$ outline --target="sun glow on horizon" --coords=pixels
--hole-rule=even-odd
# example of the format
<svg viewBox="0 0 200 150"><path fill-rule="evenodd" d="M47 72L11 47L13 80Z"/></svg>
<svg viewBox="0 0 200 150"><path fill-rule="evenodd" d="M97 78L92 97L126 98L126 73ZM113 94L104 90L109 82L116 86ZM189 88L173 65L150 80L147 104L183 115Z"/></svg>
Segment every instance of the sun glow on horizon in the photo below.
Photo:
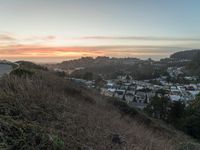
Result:
<svg viewBox="0 0 200 150"><path fill-rule="evenodd" d="M183 2L168 0L170 1L149 1L141 0L139 1L129 0L125 2L120 0L98 1L100 0L50 0L46 1L36 0L8 0L2 1L0 7L1 11L0 16L1 21L0 28L0 59L18 60L22 59L38 61L61 61L65 59L72 59L87 56L95 57L98 56L123 57L138 57L144 59L149 58L158 59L169 56L170 54L180 50L197 49L200 47L200 32L199 28L200 24L199 15L200 11L199 7L200 1L189 0L183 0Z"/></svg>
<svg viewBox="0 0 200 150"><path fill-rule="evenodd" d="M83 57L95 57L99 56L122 57L130 57L149 58L158 59L169 56L172 53L179 50L185 49L187 47L180 47L180 45L184 45L185 41L197 43L200 39L194 38L188 38L150 37L135 37L131 36L115 37L105 36L99 37L95 36L87 37L75 38L71 38L69 43L69 38L63 38L55 36L50 35L42 36L18 36L14 34L6 33L8 34L0 34L0 59L13 59L17 60L22 59L32 59L35 61L48 61L47 59L49 58L49 62L54 60L61 61L65 59L73 59ZM170 41L174 41L172 45L169 45ZM73 42L77 46L71 46ZM82 45L80 44L85 43Z"/></svg>

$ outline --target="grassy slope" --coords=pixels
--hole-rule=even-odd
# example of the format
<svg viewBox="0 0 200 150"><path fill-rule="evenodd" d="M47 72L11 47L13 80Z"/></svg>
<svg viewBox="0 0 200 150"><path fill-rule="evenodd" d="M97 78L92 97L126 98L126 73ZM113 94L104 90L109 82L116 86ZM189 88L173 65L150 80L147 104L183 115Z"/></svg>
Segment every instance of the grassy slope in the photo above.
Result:
<svg viewBox="0 0 200 150"><path fill-rule="evenodd" d="M130 150L134 149L143 150L155 150L186 149L190 146L190 149L198 149L199 145L181 133L167 127L163 123L158 123L132 108L129 108L126 104L119 101L103 97L93 91L79 87L68 81L65 81L61 78L56 76L52 73L44 71L35 71L32 75L19 77L15 75L5 77L0 80L0 149L65 149L104 150L111 149L118 150L125 149Z"/></svg>

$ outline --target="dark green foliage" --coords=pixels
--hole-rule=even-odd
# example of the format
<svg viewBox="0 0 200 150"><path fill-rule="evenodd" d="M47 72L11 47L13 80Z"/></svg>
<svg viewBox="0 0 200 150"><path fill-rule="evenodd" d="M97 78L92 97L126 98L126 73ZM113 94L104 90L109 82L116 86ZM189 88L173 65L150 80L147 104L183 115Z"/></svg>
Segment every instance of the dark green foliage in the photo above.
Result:
<svg viewBox="0 0 200 150"><path fill-rule="evenodd" d="M67 94L73 95L77 95L81 94L82 90L81 92L81 89L74 87L76 86L70 85L72 86L66 86L65 90Z"/></svg>
<svg viewBox="0 0 200 150"><path fill-rule="evenodd" d="M160 97L157 95L156 95L147 106L145 109L145 111L153 117L167 121L168 114L170 103L169 99L165 97Z"/></svg>
<svg viewBox="0 0 200 150"><path fill-rule="evenodd" d="M99 77L95 80L95 86L98 88L103 87L106 83L106 82L101 76L97 76Z"/></svg>
<svg viewBox="0 0 200 150"><path fill-rule="evenodd" d="M155 96L153 100L151 102L145 109L145 110L150 116L163 120L168 123L174 126L174 127L183 131L187 134L191 136L200 140L200 99L199 97L191 104L187 107L186 108L184 103L180 101L172 102L168 100L162 96L161 97Z"/></svg>
<svg viewBox="0 0 200 150"><path fill-rule="evenodd" d="M56 72L55 73L55 74L61 77L65 77L66 75L64 71L58 71Z"/></svg>
<svg viewBox="0 0 200 150"><path fill-rule="evenodd" d="M11 73L11 75L16 75L20 77L25 76L31 76L35 73L32 71L27 69L19 68L20 69L13 70Z"/></svg>
<svg viewBox="0 0 200 150"><path fill-rule="evenodd" d="M162 96L160 96L156 95L147 106L145 109L145 113L146 112L151 116L155 118L160 119L175 126L175 127L180 128L182 121L182 117L184 116L185 112L185 104L180 101L171 102L167 97L164 97L165 93L166 92L161 90L156 92L162 94Z"/></svg>
<svg viewBox="0 0 200 150"><path fill-rule="evenodd" d="M182 122L181 118L184 116L185 112L185 104L180 101L171 102L167 97L165 97L163 96L167 93L165 92L166 91L160 90L156 92L161 94L161 96L156 95L147 106L145 109L146 112L151 116L155 118L157 118L166 121L166 122L171 124L178 128L181 124Z"/></svg>
<svg viewBox="0 0 200 150"><path fill-rule="evenodd" d="M163 97L164 95L170 93L168 91L163 89L160 89L156 91L157 94L161 94Z"/></svg>
<svg viewBox="0 0 200 150"><path fill-rule="evenodd" d="M130 115L128 116L137 118L138 122L140 122L146 125L150 125L152 123L151 119L146 116L147 115L140 113L142 112L138 113L140 112L134 107L129 105L125 102L121 100L114 98L109 99L111 100L112 104L116 107L121 111L122 115Z"/></svg>
<svg viewBox="0 0 200 150"><path fill-rule="evenodd" d="M49 133L44 129L39 126L27 123L28 122L23 122L16 120L11 119L13 118L0 116L0 133L1 131L0 140L0 149L19 150L39 149L58 150L64 150L64 144L62 140L58 137L53 134Z"/></svg>
<svg viewBox="0 0 200 150"><path fill-rule="evenodd" d="M53 146L55 150L64 150L65 149L64 145L64 141L61 139L56 135L52 135L53 142Z"/></svg>
<svg viewBox="0 0 200 150"><path fill-rule="evenodd" d="M47 69L39 65L37 65L31 62L24 61L20 61L16 63L20 64L19 65L18 68L14 69L11 73L12 75L16 75L20 77L25 76L32 76L36 71L41 70L46 71Z"/></svg>
<svg viewBox="0 0 200 150"><path fill-rule="evenodd" d="M113 73L112 72L110 77L111 79L115 79L119 76L123 76L126 75L125 72L121 71L117 71Z"/></svg>
<svg viewBox="0 0 200 150"><path fill-rule="evenodd" d="M185 117L183 127L184 132L185 132L190 135L196 138L200 139L200 111L198 110L196 111L191 115Z"/></svg>
<svg viewBox="0 0 200 150"><path fill-rule="evenodd" d="M143 88L145 89L140 89L136 91L143 92L151 92L152 90L148 88Z"/></svg>
<svg viewBox="0 0 200 150"><path fill-rule="evenodd" d="M170 109L168 116L167 122L171 123L173 125L177 128L180 128L182 125L182 119L180 118L184 117L185 113L185 104L179 101L176 101L172 103L171 102Z"/></svg>
<svg viewBox="0 0 200 150"><path fill-rule="evenodd" d="M47 70L47 69L39 65L35 64L31 62L25 61L18 61L17 63L19 64L21 68L31 69L42 70Z"/></svg>
<svg viewBox="0 0 200 150"><path fill-rule="evenodd" d="M18 67L18 65L14 63L10 63L10 64L12 67L14 69Z"/></svg>
<svg viewBox="0 0 200 150"><path fill-rule="evenodd" d="M91 72L87 72L83 75L83 79L88 80L93 80L93 73Z"/></svg>
<svg viewBox="0 0 200 150"><path fill-rule="evenodd" d="M183 143L182 143L177 146L176 150L199 150L199 145L195 143L188 141Z"/></svg>
<svg viewBox="0 0 200 150"><path fill-rule="evenodd" d="M138 114L138 112L134 107L130 107L127 103L121 100L115 99L112 100L114 107L115 105L118 109L119 107L119 110L126 114L129 114L130 116L134 116Z"/></svg>
<svg viewBox="0 0 200 150"><path fill-rule="evenodd" d="M192 104L187 107L186 112L182 120L183 120L182 129L183 131L192 136L200 140L200 97L198 97Z"/></svg>

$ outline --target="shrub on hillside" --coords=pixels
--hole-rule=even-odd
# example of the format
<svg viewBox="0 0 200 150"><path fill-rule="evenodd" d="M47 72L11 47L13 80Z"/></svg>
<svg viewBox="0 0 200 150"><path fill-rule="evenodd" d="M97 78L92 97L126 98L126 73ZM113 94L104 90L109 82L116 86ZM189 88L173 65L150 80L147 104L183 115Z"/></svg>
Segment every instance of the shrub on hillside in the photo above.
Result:
<svg viewBox="0 0 200 150"><path fill-rule="evenodd" d="M25 76L31 76L35 73L33 71L26 69L18 68L20 69L13 70L11 73L11 75L15 75L20 77Z"/></svg>

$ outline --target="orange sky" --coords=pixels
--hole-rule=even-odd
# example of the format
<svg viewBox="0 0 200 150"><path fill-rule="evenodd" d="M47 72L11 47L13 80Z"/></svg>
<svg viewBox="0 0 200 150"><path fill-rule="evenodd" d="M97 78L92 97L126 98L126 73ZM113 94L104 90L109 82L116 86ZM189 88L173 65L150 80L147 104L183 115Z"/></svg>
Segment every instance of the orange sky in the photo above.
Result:
<svg viewBox="0 0 200 150"><path fill-rule="evenodd" d="M144 59L149 58L158 59L162 58L167 57L171 54L177 51L185 49L189 49L187 44L185 47L179 47L187 41L187 43L194 42L198 42L199 39L187 39L179 38L157 37L132 37L134 36L126 37L113 37L105 36L99 37L97 36L87 37L69 38L50 35L46 36L30 36L18 35L10 33L0 33L0 59L7 59L12 61L23 60L27 60L37 62L59 62L65 60L74 59L82 57L95 57L99 56L122 57L136 57Z"/></svg>
<svg viewBox="0 0 200 150"><path fill-rule="evenodd" d="M20 0L2 0L0 7L0 59L6 59L14 61L19 60L28 60L38 62L57 62L68 59L72 59L87 56L135 57L145 59L150 57L156 59L167 57L171 54L177 51L191 49L198 49L200 46L200 21L199 17L200 11L199 7L200 1L194 0L182 0L181 2L172 0L165 1L131 0L126 1L120 0L47 0Z"/></svg>
<svg viewBox="0 0 200 150"><path fill-rule="evenodd" d="M91 57L103 56L118 57L132 57L147 58L151 57L156 59L168 56L174 51L169 51L168 49L164 50L163 49L164 48L157 46L159 47L153 46L155 47L149 46L88 46L72 47L62 46L64 47L52 46L22 45L9 45L11 46L6 46L0 47L0 59L6 59L14 61L19 60L27 60L39 62L59 62L64 60L73 59L90 56ZM163 50L161 52L160 49L162 49Z"/></svg>

